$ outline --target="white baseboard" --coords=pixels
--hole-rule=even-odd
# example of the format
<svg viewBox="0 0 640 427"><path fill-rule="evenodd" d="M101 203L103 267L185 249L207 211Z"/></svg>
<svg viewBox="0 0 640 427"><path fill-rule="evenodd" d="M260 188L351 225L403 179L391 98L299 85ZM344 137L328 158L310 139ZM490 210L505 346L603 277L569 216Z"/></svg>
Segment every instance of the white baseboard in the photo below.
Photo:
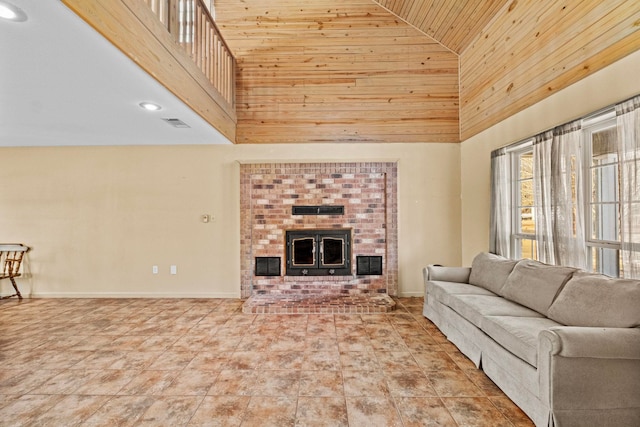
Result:
<svg viewBox="0 0 640 427"><path fill-rule="evenodd" d="M172 292L168 293L148 292L36 292L26 292L22 291L23 298L186 298L205 299L210 298L241 299L240 292L234 293L188 293ZM424 297L424 292L401 292L397 295L404 298L411 297Z"/></svg>
<svg viewBox="0 0 640 427"><path fill-rule="evenodd" d="M424 292L401 292L397 295L400 297L424 297Z"/></svg>
<svg viewBox="0 0 640 427"><path fill-rule="evenodd" d="M35 292L28 294L23 293L23 297L28 298L124 298L191 298L206 299L213 298L236 299L240 299L240 293L165 293L139 292L120 292L108 293L96 292L92 293L80 292Z"/></svg>

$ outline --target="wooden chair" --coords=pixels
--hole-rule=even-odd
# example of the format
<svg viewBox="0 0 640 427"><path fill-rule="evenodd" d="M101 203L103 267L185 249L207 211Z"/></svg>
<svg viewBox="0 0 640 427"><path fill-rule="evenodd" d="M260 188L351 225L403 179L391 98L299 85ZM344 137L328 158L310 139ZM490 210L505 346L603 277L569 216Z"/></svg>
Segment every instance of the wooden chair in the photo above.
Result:
<svg viewBox="0 0 640 427"><path fill-rule="evenodd" d="M22 296L18 288L14 278L22 275L21 266L24 255L31 249L23 244L0 244L0 265L3 269L0 273L0 280L5 279L9 279L11 282L16 293L11 295L0 297L1 300L15 296L22 300Z"/></svg>

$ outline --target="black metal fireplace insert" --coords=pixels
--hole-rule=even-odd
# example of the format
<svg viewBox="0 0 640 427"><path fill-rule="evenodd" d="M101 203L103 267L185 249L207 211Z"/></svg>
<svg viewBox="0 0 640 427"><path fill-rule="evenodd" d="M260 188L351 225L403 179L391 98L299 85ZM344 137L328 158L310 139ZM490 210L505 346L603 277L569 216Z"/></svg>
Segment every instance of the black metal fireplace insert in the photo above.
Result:
<svg viewBox="0 0 640 427"><path fill-rule="evenodd" d="M352 274L351 263L351 229L333 229L327 230L309 229L307 230L291 230L286 232L286 275L293 276L343 276Z"/></svg>

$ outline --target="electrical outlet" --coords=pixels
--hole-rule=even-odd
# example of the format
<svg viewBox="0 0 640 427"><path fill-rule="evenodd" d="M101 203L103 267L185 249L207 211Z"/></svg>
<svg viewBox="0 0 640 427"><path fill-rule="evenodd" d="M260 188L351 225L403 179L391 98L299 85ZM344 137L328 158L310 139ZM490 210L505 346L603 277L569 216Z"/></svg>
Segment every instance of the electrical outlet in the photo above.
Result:
<svg viewBox="0 0 640 427"><path fill-rule="evenodd" d="M175 265L171 265L170 268L170 274L175 275L177 274L177 266Z"/></svg>
<svg viewBox="0 0 640 427"><path fill-rule="evenodd" d="M159 270L158 271L158 267L157 265L153 265L152 268L152 273L154 274L158 274Z"/></svg>

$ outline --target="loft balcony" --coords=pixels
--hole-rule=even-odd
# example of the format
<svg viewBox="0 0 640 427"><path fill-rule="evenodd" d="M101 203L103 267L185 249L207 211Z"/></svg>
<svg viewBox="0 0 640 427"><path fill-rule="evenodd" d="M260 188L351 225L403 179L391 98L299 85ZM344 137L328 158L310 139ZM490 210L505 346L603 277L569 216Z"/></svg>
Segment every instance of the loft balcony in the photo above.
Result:
<svg viewBox="0 0 640 427"><path fill-rule="evenodd" d="M61 0L71 9L159 82L230 140L235 143L237 122L235 96L236 78L236 61L202 0L104 0L98 1L76 0Z"/></svg>

